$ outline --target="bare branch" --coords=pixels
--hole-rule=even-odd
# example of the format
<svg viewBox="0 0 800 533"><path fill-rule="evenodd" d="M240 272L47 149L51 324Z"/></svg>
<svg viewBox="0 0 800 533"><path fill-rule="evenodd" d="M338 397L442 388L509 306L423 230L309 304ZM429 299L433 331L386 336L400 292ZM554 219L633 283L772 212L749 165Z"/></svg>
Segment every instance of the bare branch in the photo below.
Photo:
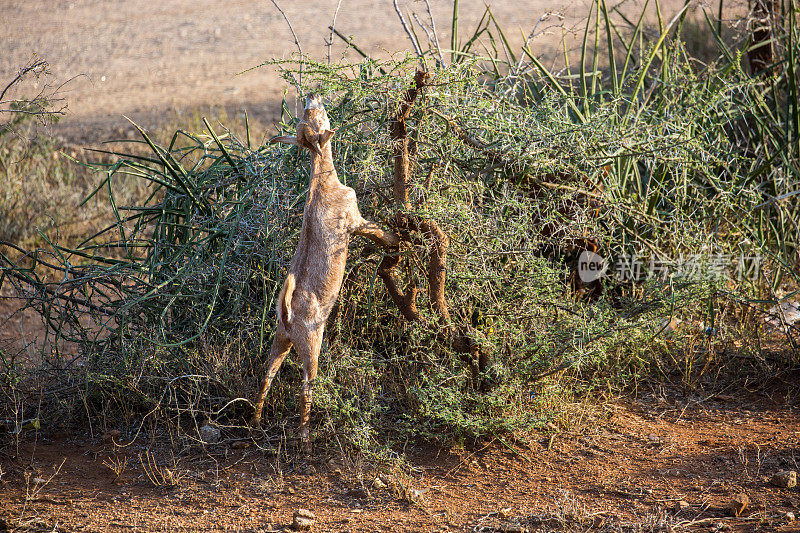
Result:
<svg viewBox="0 0 800 533"><path fill-rule="evenodd" d="M409 28L407 23L399 7L397 0L393 0L394 8L400 20L402 26L404 30L408 36L411 42L418 57L422 57L423 55L416 38Z"/></svg>
<svg viewBox="0 0 800 533"><path fill-rule="evenodd" d="M331 51L333 40L334 32L336 21L342 2L342 0L338 0L331 24L329 27L330 31L329 37L326 43L327 49L327 61L329 65L331 62Z"/></svg>
<svg viewBox="0 0 800 533"><path fill-rule="evenodd" d="M298 49L299 53L302 59L303 53L300 41L288 17L278 4L276 0L271 0L272 3L281 14L285 20L294 39L294 41ZM301 61L300 66L299 78L298 83L299 87L302 87L302 75L303 65Z"/></svg>
<svg viewBox="0 0 800 533"><path fill-rule="evenodd" d="M443 66L445 65L441 50L437 31L429 0L425 0L430 26L420 19L416 12L412 13L412 17L423 30L425 33L431 50L435 50L435 58L438 66Z"/></svg>
<svg viewBox="0 0 800 533"><path fill-rule="evenodd" d="M0 115L11 116L4 122L0 122L0 135L14 130L17 125L25 121L25 117L37 117L43 124L50 118L65 114L67 107L58 96L59 90L72 79L56 87L51 86L43 79L41 85L39 80L49 74L47 61L35 58L17 71L16 76L5 86L0 94ZM37 94L31 96L25 94L15 95L14 93L23 86L23 81L28 78L34 78L33 87L40 87ZM62 102L61 107L56 108L53 103Z"/></svg>
<svg viewBox="0 0 800 533"><path fill-rule="evenodd" d="M32 72L38 77L42 73L46 71L47 63L42 60L37 60L27 65L19 70L17 76L9 82L0 95L0 102L4 101L7 91L28 74Z"/></svg>
<svg viewBox="0 0 800 533"><path fill-rule="evenodd" d="M559 12L545 12L537 21L532 30L527 37L522 48L526 49L533 38L537 36L537 31L540 24L544 21L548 20L551 16L556 16L561 22L564 18L563 14ZM514 67L513 71L516 75L522 66L526 55L522 54L516 66ZM563 24L553 24L543 29L542 33L553 27L563 27Z"/></svg>
<svg viewBox="0 0 800 533"><path fill-rule="evenodd" d="M437 53L441 65L444 66L444 61L443 57L441 53L441 47L439 42L438 33L436 29L435 20L431 10L431 8L429 0L425 0L427 10L431 24L431 28Z"/></svg>

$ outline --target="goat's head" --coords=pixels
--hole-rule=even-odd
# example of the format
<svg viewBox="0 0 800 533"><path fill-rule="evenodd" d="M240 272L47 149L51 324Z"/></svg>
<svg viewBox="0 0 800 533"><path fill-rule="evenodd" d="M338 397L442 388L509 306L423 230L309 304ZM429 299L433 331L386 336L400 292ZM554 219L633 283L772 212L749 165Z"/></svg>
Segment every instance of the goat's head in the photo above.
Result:
<svg viewBox="0 0 800 533"><path fill-rule="evenodd" d="M303 119L297 126L297 136L283 136L272 138L269 143L274 143L278 142L298 145L312 151L321 156L323 155L322 148L329 142L335 131L330 129L330 122L326 111L322 103L322 98L317 94L311 94L307 96Z"/></svg>

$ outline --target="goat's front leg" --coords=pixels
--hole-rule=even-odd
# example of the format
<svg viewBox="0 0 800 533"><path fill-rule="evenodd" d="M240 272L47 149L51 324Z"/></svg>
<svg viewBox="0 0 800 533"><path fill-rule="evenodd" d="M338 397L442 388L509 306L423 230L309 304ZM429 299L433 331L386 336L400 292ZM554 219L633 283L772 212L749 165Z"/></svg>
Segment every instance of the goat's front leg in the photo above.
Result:
<svg viewBox="0 0 800 533"><path fill-rule="evenodd" d="M400 241L400 237L393 232L385 230L375 223L367 220L359 215L352 231L353 234L367 238L379 245L383 247L395 247L399 245Z"/></svg>
<svg viewBox="0 0 800 533"><path fill-rule="evenodd" d="M313 387L314 389L318 368L318 361L323 333L323 329L321 327L318 331L310 332L303 343L296 343L296 348L301 358L303 366L303 383L300 396L300 414L299 431L301 443L305 453L310 455L311 449L309 435L309 424L311 407L313 399Z"/></svg>
<svg viewBox="0 0 800 533"><path fill-rule="evenodd" d="M265 398L282 363L291 349L292 343L282 326L278 326L271 348L267 374L262 382L262 386L256 402L255 410L251 424L256 428L260 427L263 408Z"/></svg>

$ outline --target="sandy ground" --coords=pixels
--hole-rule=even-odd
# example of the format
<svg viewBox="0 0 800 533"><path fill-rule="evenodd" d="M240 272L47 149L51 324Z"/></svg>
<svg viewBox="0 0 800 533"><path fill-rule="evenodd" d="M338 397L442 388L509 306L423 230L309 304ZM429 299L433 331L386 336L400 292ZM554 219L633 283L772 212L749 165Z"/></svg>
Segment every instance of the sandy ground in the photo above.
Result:
<svg viewBox="0 0 800 533"><path fill-rule="evenodd" d="M36 55L50 64L48 83L55 87L64 84L59 93L68 106L68 114L52 132L73 141L96 142L128 126L122 114L147 127L176 116L177 111L218 106L270 120L286 84L268 67L251 70L269 58L289 58L297 51L286 21L270 0L170 0L162 2L150 0L0 0L0 81L12 79L19 67ZM546 57L554 57L561 46L562 30L583 29L579 21L588 11L588 2L532 0L496 1L490 2L493 12L510 40L518 45L536 27L531 49ZM342 0L335 26L343 34L354 37L360 47L377 58L410 48L390 0ZM317 59L327 58L326 41L338 0L280 0L280 4L298 36L304 52ZM430 0L443 48L449 46L452 3L444 0ZM484 12L484 0L460 0L460 34L466 37ZM406 13L412 12L427 20L425 4L422 0L404 0L399 3ZM331 54L335 62L343 53L356 56L335 36ZM666 13L683 2L668 0L662 4ZM551 16L537 25L544 14L558 11L564 18Z"/></svg>
<svg viewBox="0 0 800 533"><path fill-rule="evenodd" d="M144 437L130 443L134 428L122 428L114 439L78 434L42 440L29 435L21 445L0 448L0 525L25 531L221 531L262 532L291 531L293 513L300 508L311 510L317 519L312 531L329 532L414 531L529 532L788 532L800 530L800 522L791 520L800 510L798 488L781 488L770 481L778 470L797 470L800 457L800 416L797 410L795 384L777 382L760 393L701 397L656 390L633 402L602 405L577 413L572 430L550 429L519 438L439 448L409 445L404 449L414 469L402 475L384 475L379 483L372 482L380 471L365 469L346 457L320 454L310 461L274 453L274 443L225 438L218 444L170 453L156 447L151 462L161 469L169 467L178 481L174 488L154 487L143 467L151 447ZM743 493L750 501L737 517L728 506Z"/></svg>

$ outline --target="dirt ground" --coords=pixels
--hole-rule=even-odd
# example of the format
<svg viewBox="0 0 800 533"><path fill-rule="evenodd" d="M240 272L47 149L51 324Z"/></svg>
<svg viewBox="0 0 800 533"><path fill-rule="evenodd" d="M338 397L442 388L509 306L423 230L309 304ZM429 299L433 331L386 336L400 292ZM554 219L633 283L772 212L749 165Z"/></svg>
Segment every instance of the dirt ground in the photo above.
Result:
<svg viewBox="0 0 800 533"><path fill-rule="evenodd" d="M294 512L302 507L316 514L313 531L610 531L799 531L800 523L791 519L800 512L800 490L772 485L771 477L780 470L797 470L800 457L800 417L796 383L770 387L771 395L754 393L705 397L660 391L649 393L635 401L610 403L581 410L582 418L571 430L550 429L513 441L494 441L454 448L408 447L405 451L414 470L405 474L385 474L375 483L376 474L339 457L317 457L314 461L300 459L292 453L276 455L266 443L222 438L219 444L183 451L176 460L157 453L151 457L162 473L168 465L177 481L175 488L154 487L143 466L149 464L145 437L121 448L132 438L128 429L94 438L84 435L63 435L50 440L27 435L20 446L8 445L0 453L0 527L40 531L290 531ZM739 516L733 516L729 504L743 492L750 500ZM118 479L113 466L128 462Z"/></svg>

